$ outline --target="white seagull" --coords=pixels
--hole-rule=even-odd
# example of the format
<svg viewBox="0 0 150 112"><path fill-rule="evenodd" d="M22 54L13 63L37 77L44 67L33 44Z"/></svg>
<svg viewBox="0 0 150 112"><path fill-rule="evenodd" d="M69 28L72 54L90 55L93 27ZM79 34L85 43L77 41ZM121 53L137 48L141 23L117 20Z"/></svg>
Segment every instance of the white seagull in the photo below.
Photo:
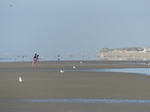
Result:
<svg viewBox="0 0 150 112"><path fill-rule="evenodd" d="M82 61L80 61L80 64L82 64Z"/></svg>
<svg viewBox="0 0 150 112"><path fill-rule="evenodd" d="M73 69L76 69L75 65L74 67L73 65Z"/></svg>
<svg viewBox="0 0 150 112"><path fill-rule="evenodd" d="M60 73L65 73L65 71L61 70L60 69Z"/></svg>
<svg viewBox="0 0 150 112"><path fill-rule="evenodd" d="M21 77L19 77L19 82L22 83L23 83L23 81Z"/></svg>

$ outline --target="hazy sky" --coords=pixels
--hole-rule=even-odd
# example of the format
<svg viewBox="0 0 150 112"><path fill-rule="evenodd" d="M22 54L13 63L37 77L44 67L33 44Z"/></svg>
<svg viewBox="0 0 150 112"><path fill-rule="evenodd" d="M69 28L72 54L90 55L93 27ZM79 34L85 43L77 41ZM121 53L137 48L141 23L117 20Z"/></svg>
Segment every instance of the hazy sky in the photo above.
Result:
<svg viewBox="0 0 150 112"><path fill-rule="evenodd" d="M13 54L27 54L31 55L37 53L44 56L63 55L69 53L97 53L100 49L105 48L111 48L134 47L139 47L150 46L150 0L0 0L0 54L6 53Z"/></svg>

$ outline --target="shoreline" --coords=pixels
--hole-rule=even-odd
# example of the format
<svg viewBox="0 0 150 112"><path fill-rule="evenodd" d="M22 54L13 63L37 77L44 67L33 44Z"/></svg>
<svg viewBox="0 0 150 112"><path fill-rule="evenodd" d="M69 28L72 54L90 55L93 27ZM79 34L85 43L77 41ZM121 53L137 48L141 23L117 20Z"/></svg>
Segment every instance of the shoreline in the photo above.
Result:
<svg viewBox="0 0 150 112"><path fill-rule="evenodd" d="M33 61L29 62L0 62L0 69L73 69L72 66L76 66L77 68L75 69L104 69L107 68L105 69L113 68L111 69L116 68L150 68L149 64L148 66L146 62L147 61L100 61L102 60L98 61L92 60L84 61L86 60L80 61L82 60L76 61L69 60L67 61L41 61L39 62L40 66L31 66L32 62Z"/></svg>
<svg viewBox="0 0 150 112"><path fill-rule="evenodd" d="M113 112L127 111L130 112L139 110L141 111L145 110L147 112L150 108L149 103L132 103L125 102L129 100L145 101L150 100L150 76L133 73L126 73L104 72L90 72L84 71L86 72L74 71L68 71L64 73L60 73L59 71L37 71L44 69L63 69L61 70L68 69L73 70L72 66L76 66L76 70L94 68L96 69L101 68L134 68L132 67L139 68L150 68L150 66L143 64L139 64L137 61L132 64L122 62L114 61L82 61L82 65L79 61L49 61L47 62L40 62L40 66L31 66L31 62L11 62L13 63L5 62L0 63L0 69L4 69L4 71L0 71L0 92L1 90L0 99L0 111L15 112L25 111L32 112L32 111L41 112L41 111L46 112L52 111L53 112L62 112L60 111L68 112L72 111L81 112L86 112L88 111L93 112L98 112L102 111ZM88 102L90 103L82 102L71 103L67 102L37 102L23 101L28 99L34 99L32 100L41 99L65 99L67 100L72 99L76 100L81 99L105 99L109 100L116 99L120 100L124 99L125 103L108 103L96 103ZM7 71L7 69L17 69L19 70L24 69L33 69L36 71ZM24 83L20 83L18 80L19 77L22 77Z"/></svg>

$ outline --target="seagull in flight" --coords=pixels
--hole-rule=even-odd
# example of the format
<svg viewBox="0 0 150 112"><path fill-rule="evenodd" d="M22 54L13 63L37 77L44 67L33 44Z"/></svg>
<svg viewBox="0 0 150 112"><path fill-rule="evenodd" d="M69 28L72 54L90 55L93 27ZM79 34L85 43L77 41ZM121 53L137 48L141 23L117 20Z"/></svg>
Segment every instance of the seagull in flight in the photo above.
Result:
<svg viewBox="0 0 150 112"><path fill-rule="evenodd" d="M10 4L9 4L10 7L14 6Z"/></svg>

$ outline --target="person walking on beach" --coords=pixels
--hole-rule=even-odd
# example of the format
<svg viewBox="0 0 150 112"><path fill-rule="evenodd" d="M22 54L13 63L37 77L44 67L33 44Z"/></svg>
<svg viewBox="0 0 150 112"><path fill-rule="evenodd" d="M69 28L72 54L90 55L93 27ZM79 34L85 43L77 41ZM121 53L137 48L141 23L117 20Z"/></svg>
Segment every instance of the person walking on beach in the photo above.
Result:
<svg viewBox="0 0 150 112"><path fill-rule="evenodd" d="M37 55L36 58L36 65L39 66L39 62L38 59L39 55Z"/></svg>
<svg viewBox="0 0 150 112"><path fill-rule="evenodd" d="M36 66L37 60L37 54L35 54L33 58L32 66Z"/></svg>

